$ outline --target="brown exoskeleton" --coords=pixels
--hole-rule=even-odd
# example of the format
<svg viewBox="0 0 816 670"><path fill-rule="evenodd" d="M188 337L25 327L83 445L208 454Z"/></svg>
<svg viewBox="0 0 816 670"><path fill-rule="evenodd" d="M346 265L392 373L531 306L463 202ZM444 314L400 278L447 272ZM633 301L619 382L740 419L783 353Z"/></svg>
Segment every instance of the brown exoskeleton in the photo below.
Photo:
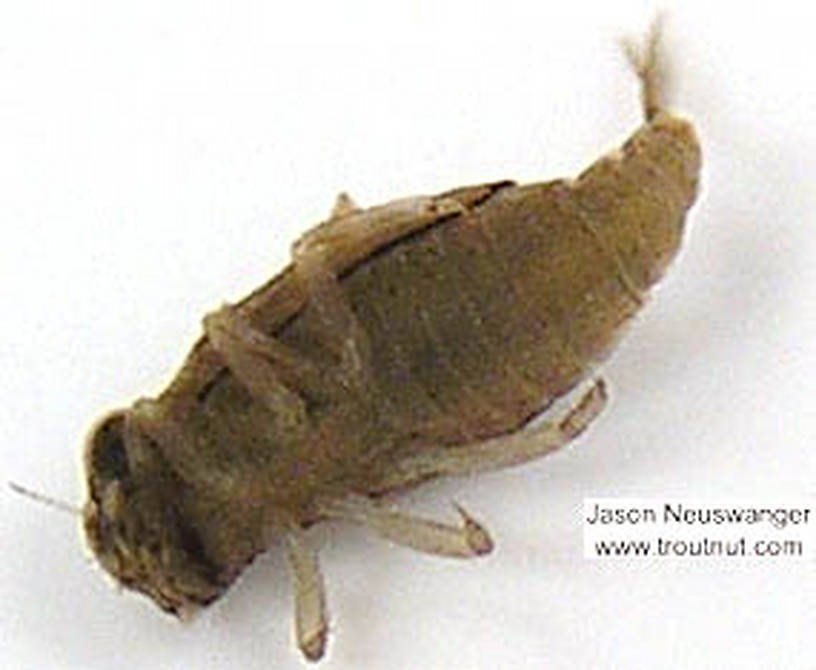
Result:
<svg viewBox="0 0 816 670"><path fill-rule="evenodd" d="M461 527L410 516L384 504L381 497L437 477L477 472L522 463L561 448L588 426L605 404L604 385L599 380L564 417L529 428L528 423L587 376L612 347L624 323L638 311L680 246L686 212L695 200L701 153L692 126L663 109L656 32L644 48L628 52L642 85L645 121L615 154L603 157L574 179L518 186L510 181L460 188L434 196L410 198L363 210L341 195L331 217L296 242L290 267L242 301L205 317L204 333L172 383L157 399L144 399L105 418L90 435L85 457L90 495L83 512L87 538L101 565L124 585L149 595L163 610L180 615L218 599L254 557L285 537L295 580L297 640L307 659L318 659L324 652L327 627L322 579L314 553L303 538L303 529L322 520L339 519L362 523L393 542L442 556L473 557L492 550L489 534L460 507Z"/></svg>

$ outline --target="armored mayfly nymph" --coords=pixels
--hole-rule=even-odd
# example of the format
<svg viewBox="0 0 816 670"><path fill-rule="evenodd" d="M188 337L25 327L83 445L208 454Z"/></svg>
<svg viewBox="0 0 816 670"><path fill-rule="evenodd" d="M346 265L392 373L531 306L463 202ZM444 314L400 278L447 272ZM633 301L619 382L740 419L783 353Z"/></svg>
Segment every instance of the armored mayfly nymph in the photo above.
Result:
<svg viewBox="0 0 816 670"><path fill-rule="evenodd" d="M438 477L467 474L524 463L559 449L581 433L605 406L605 384L597 379L577 403L558 418L527 426L536 416L592 375L680 248L686 214L696 198L701 156L693 125L665 110L657 30L641 47L627 50L642 87L644 121L619 150L596 161L574 179L521 185L508 181L469 186L363 209L343 194L329 217L294 244L291 265L239 303L221 308L204 318L204 333L167 389L154 399L143 399L102 419L90 435L85 452L89 497L82 513L88 541L102 567L124 585L148 595L166 612L183 615L218 599L256 556L283 537L289 554L295 586L296 638L307 659L323 656L328 629L323 580L305 529L326 520L345 520L364 525L390 541L427 553L465 558L488 554L493 545L487 530L460 507L461 525L438 522L399 511L382 498Z"/></svg>

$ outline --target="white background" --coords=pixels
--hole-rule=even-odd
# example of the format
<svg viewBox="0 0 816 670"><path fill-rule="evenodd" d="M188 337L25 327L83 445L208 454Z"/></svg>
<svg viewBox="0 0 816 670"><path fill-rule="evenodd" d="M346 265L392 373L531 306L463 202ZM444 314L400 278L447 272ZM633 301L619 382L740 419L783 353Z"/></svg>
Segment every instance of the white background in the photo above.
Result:
<svg viewBox="0 0 816 670"><path fill-rule="evenodd" d="M77 503L84 493L78 461L84 433L100 412L160 391L200 332L199 317L225 300L236 300L284 265L292 239L325 216L340 188L364 204L502 178L532 181L573 174L622 141L639 121L636 85L617 48L618 36L642 32L656 10L651 2L464 2L217 2L7 1L0 9L0 448L3 476ZM816 499L814 376L816 372L816 94L812 19L799 2L760 3L666 2L668 43L677 70L674 102L697 122L705 151L704 185L678 262L605 371L613 394L608 411L574 448L526 468L429 486L405 498L405 507L445 517L454 498L487 523L499 544L493 556L465 564L418 556L339 525L319 531L334 630L324 668L812 668L816 654L816 574L809 560L609 562L582 559L580 512L584 496ZM291 591L282 555L259 559L229 594L190 625L176 624L143 598L114 591L84 551L75 519L7 492L0 493L0 668L301 668L291 639Z"/></svg>

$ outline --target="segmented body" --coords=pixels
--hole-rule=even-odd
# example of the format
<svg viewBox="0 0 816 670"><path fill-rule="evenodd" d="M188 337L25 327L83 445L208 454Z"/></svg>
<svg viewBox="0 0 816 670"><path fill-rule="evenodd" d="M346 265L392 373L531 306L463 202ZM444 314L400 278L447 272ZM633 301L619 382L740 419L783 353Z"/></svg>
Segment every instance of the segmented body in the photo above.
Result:
<svg viewBox="0 0 816 670"><path fill-rule="evenodd" d="M426 552L459 557L482 555L493 547L488 535L462 510L462 529L394 513L373 500L387 492L411 487L438 475L467 473L525 462L562 446L582 431L603 407L603 385L598 383L564 419L527 438L524 425L585 378L608 352L680 247L686 213L696 196L701 154L692 125L659 109L654 34L642 59L631 57L643 84L646 121L617 152L598 160L576 179L518 186L511 182L480 185L360 210L342 197L333 216L296 243L292 265L238 304L205 318L205 336L196 344L173 383L159 397L109 415L91 434L85 454L90 491L83 518L89 541L101 564L123 584L144 592L169 612L180 613L219 598L250 560L281 536L287 538L296 584L298 642L309 659L322 655L328 628L317 561L302 545L300 530L327 517L363 522L388 539Z"/></svg>
<svg viewBox="0 0 816 670"><path fill-rule="evenodd" d="M672 118L670 123L648 123L617 156L601 159L576 180L527 185L499 184L463 212L374 251L341 274L341 286L372 345L374 377L369 398L385 432L354 437L354 451L393 460L396 452L441 442L452 446L516 430L571 388L603 358L679 246L686 209L694 199L699 151L688 126ZM285 273L261 292L249 311L255 323L307 357L320 361L321 349L308 334L320 328L298 309L287 315L270 309ZM237 382L215 361L213 383L205 392L209 403L216 388ZM214 355L203 344L187 365L197 366ZM370 491L378 487L368 471L362 471L363 488ZM211 410L214 416L235 412L229 402ZM231 431L224 438L239 456L243 452ZM185 388L178 395L203 397Z"/></svg>
<svg viewBox="0 0 816 670"><path fill-rule="evenodd" d="M601 159L576 180L519 186L509 183L473 188L481 197L467 199L465 209L349 262L339 273L342 290L371 345L371 374L363 393L337 393L327 371L325 394L318 383L313 392L301 391L316 429L310 434L288 434L260 399L252 397L205 339L197 346L174 384L159 400L160 417L155 434L169 465L184 484L185 517L192 519L220 514L232 519L230 525L202 524L205 543L219 564L238 563L266 547L264 532L276 510L299 510L305 523L318 517L311 504L317 498L352 492L375 494L394 486L391 472L402 457L433 444L456 446L515 431L581 380L610 349L624 324L641 306L645 293L680 247L684 215L695 196L699 150L689 125L672 117L660 117L640 129L617 155ZM253 324L326 371L333 365L317 335L323 326L306 308L290 271L286 271L239 307ZM425 473L414 482L408 474L399 485L408 486L428 477ZM175 434L160 431L175 422Z"/></svg>

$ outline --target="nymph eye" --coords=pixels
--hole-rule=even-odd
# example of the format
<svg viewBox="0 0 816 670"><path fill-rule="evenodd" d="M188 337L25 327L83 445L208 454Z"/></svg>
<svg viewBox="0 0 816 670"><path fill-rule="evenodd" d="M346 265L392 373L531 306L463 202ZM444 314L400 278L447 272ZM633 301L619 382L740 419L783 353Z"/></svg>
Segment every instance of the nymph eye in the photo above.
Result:
<svg viewBox="0 0 816 670"><path fill-rule="evenodd" d="M117 413L104 422L97 430L93 437L93 445L91 455L92 469L101 477L107 480L120 480L126 478L130 472L124 436L125 419L123 414Z"/></svg>

